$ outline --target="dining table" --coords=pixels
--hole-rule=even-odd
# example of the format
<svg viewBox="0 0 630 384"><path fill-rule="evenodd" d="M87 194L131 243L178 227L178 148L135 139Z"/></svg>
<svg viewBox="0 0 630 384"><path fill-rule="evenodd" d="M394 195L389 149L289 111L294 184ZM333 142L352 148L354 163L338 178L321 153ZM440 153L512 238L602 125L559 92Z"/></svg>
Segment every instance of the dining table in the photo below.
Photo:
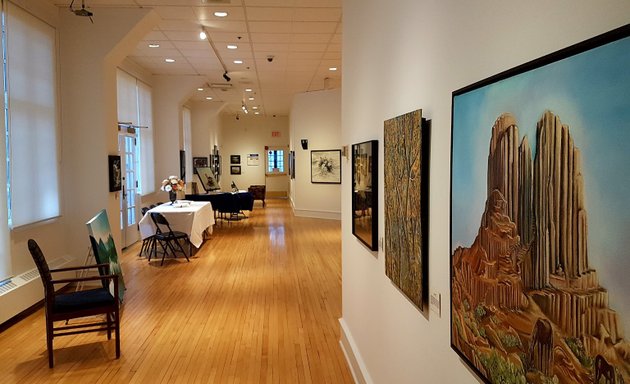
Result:
<svg viewBox="0 0 630 384"><path fill-rule="evenodd" d="M167 219L172 230L187 233L190 243L197 248L201 246L204 240L204 233L212 233L213 225L215 224L214 211L210 202L190 201L177 200L173 203L165 203L148 210L139 223L140 236L143 240L155 234L156 230L156 226L151 218L151 213L160 213Z"/></svg>

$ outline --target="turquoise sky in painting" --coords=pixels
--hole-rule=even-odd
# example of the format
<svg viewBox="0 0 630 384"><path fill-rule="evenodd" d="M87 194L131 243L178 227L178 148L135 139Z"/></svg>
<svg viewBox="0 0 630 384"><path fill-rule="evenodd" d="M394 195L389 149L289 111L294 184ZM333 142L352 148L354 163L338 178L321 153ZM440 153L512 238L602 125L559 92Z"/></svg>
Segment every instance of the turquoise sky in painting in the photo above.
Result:
<svg viewBox="0 0 630 384"><path fill-rule="evenodd" d="M534 152L536 123L546 109L558 116L564 125L568 125L576 147L581 150L589 230L588 245L590 266L598 271L601 285L610 290L611 308L621 313L626 335L630 333L630 300L626 299L630 291L630 194L630 37L618 41L467 93L456 97L453 118L452 207L452 246L470 246L477 234L486 199L486 171L491 129L495 120L503 113L509 112L515 115L521 138L526 135Z"/></svg>

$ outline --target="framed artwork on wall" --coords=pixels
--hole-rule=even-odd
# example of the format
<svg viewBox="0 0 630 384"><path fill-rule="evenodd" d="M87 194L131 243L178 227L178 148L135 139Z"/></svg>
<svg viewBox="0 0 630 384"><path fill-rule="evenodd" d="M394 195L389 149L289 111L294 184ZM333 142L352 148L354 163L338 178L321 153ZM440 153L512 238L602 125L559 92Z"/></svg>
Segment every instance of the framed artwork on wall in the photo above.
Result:
<svg viewBox="0 0 630 384"><path fill-rule="evenodd" d="M257 153L249 153L247 157L247 165L250 166L259 166L260 160L260 155Z"/></svg>
<svg viewBox="0 0 630 384"><path fill-rule="evenodd" d="M237 166L234 165L230 166L230 174L233 175L240 175L241 173L241 166Z"/></svg>
<svg viewBox="0 0 630 384"><path fill-rule="evenodd" d="M206 157L193 157L193 168L202 167L208 167L208 158Z"/></svg>
<svg viewBox="0 0 630 384"><path fill-rule="evenodd" d="M291 150L290 152L289 150L289 162L288 160L289 173L290 179L295 179L295 151Z"/></svg>
<svg viewBox="0 0 630 384"><path fill-rule="evenodd" d="M109 191L111 192L120 191L122 188L122 178L121 157L118 155L109 155L108 158L109 182Z"/></svg>
<svg viewBox="0 0 630 384"><path fill-rule="evenodd" d="M372 140L365 142L352 145L352 233L373 252L378 250L378 140Z"/></svg>
<svg viewBox="0 0 630 384"><path fill-rule="evenodd" d="M180 168L180 179L182 180L186 180L186 169L185 152L184 150L180 150L179 152Z"/></svg>
<svg viewBox="0 0 630 384"><path fill-rule="evenodd" d="M384 121L384 152L385 256L385 271L387 276L418 309L423 310L428 297L427 292L428 217L429 169L430 133L430 121L422 117L422 110L418 110Z"/></svg>
<svg viewBox="0 0 630 384"><path fill-rule="evenodd" d="M311 150L311 183L337 184L341 184L341 150Z"/></svg>
<svg viewBox="0 0 630 384"><path fill-rule="evenodd" d="M240 155L231 155L230 158L230 164L240 164L241 160L240 159Z"/></svg>
<svg viewBox="0 0 630 384"><path fill-rule="evenodd" d="M630 155L626 143L630 142L630 24L618 29L509 70L454 92L452 101L451 244L451 346L486 383L512 382L607 383L630 382L630 344L625 336L630 328L630 289L627 229L630 217Z"/></svg>

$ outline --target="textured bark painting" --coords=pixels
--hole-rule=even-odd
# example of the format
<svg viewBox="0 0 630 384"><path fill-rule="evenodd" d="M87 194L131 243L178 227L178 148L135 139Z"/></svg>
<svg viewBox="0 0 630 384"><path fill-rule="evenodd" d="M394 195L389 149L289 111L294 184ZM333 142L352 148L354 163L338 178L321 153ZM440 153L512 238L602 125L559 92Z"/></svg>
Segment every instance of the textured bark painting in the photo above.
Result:
<svg viewBox="0 0 630 384"><path fill-rule="evenodd" d="M628 226L630 222L630 153L627 147L630 137L630 29L626 27L597 41L577 45L571 53L549 57L543 67L539 62L528 70L455 92L453 99L451 222L451 343L453 348L487 383L630 383L630 345L625 334L630 320L629 245Z"/></svg>
<svg viewBox="0 0 630 384"><path fill-rule="evenodd" d="M385 262L386 274L417 307L422 309L424 295L423 256L423 242L426 242L423 225L422 197L421 190L427 186L422 185L423 166L422 161L422 130L423 122L421 109L386 121L384 122L384 158L385 222Z"/></svg>

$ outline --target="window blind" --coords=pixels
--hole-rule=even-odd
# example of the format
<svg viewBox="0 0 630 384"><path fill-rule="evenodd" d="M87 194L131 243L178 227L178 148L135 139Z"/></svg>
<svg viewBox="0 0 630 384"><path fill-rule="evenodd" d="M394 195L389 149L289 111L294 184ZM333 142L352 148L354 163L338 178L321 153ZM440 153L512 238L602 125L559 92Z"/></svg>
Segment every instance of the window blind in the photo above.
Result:
<svg viewBox="0 0 630 384"><path fill-rule="evenodd" d="M185 156L186 178L186 183L193 182L192 156L192 132L191 109L184 107L182 112L183 126L184 146Z"/></svg>
<svg viewBox="0 0 630 384"><path fill-rule="evenodd" d="M139 175L140 181L140 193L144 195L155 192L154 152L154 133L152 121L152 95L151 88L141 81L137 81L138 99L138 107L139 125L147 128L140 128L140 138L139 142L140 154L139 159L141 165L137 168L141 171Z"/></svg>
<svg viewBox="0 0 630 384"><path fill-rule="evenodd" d="M56 33L52 27L9 2L7 6L6 21L7 84L8 98L9 170L10 226L16 227L59 216L60 212L59 195L59 133L57 124Z"/></svg>

